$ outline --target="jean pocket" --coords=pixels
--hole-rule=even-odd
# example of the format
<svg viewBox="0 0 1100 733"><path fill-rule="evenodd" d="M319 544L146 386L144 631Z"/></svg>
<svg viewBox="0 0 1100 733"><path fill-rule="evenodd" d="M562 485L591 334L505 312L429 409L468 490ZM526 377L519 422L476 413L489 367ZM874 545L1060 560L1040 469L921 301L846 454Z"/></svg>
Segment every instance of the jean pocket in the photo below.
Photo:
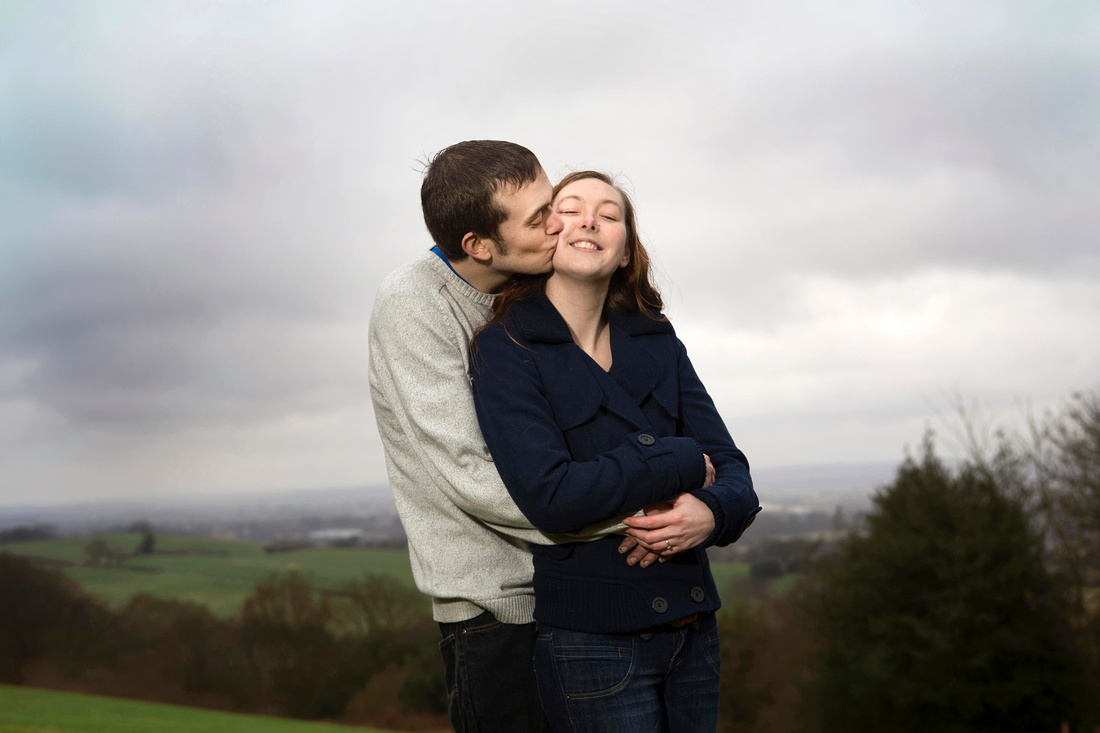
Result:
<svg viewBox="0 0 1100 733"><path fill-rule="evenodd" d="M633 674L636 654L634 649L635 637L628 635L604 635L555 629L553 633L552 646L553 661L562 692L570 699L578 700L604 697L615 694L627 686Z"/></svg>
<svg viewBox="0 0 1100 733"><path fill-rule="evenodd" d="M491 619L486 623L475 625L467 626L462 629L461 633L468 635L476 634L494 630L501 628L503 624L495 619Z"/></svg>
<svg viewBox="0 0 1100 733"><path fill-rule="evenodd" d="M441 639L438 646L443 660L445 689L447 694L448 707L452 706L457 697L458 689L458 675L456 653L456 636L452 632Z"/></svg>
<svg viewBox="0 0 1100 733"><path fill-rule="evenodd" d="M721 648L716 615L712 613L699 621L699 640L702 646L708 664L716 674L720 674L721 664Z"/></svg>

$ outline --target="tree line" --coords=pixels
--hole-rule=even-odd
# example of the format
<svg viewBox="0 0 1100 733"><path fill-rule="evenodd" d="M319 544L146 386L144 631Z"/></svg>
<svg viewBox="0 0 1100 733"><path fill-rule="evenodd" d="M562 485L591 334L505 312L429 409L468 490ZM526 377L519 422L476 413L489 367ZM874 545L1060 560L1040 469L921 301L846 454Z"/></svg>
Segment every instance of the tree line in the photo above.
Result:
<svg viewBox="0 0 1100 733"><path fill-rule="evenodd" d="M973 422L966 422L969 457L951 469L937 453L933 434L925 436L919 455L907 458L898 468L894 480L875 494L871 511L836 544L821 546L800 561L801 581L792 592L723 608L723 731L833 733L844 731L1066 731L1100 733L1100 394L1077 394L1060 410L1030 424L1024 435L997 430L987 446Z"/></svg>
<svg viewBox="0 0 1100 733"><path fill-rule="evenodd" d="M316 591L301 574L276 575L256 587L235 617L221 618L202 605L139 594L115 611L85 594L76 583L62 573L10 554L0 554L0 682L48 687L238 711L314 719L339 719L383 726L414 723L419 715L436 721L445 710L445 696L437 656L438 628L424 611L420 595L390 579L370 576L348 584L339 593Z"/></svg>

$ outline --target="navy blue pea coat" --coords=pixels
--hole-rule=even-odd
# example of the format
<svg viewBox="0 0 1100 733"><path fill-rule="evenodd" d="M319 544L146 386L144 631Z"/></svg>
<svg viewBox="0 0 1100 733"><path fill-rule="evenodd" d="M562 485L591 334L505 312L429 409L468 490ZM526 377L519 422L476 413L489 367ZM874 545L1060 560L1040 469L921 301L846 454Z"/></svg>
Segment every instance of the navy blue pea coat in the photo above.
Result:
<svg viewBox="0 0 1100 733"><path fill-rule="evenodd" d="M715 515L715 529L704 545L735 542L760 509L744 454L736 447L668 321L637 313L609 312L613 367L607 373L575 344L563 319L544 294L517 303L501 323L494 323L479 334L471 350L471 370L476 408L485 439L506 487L526 517L538 528L549 533L569 532L599 521L626 517L644 506L690 492L706 503ZM698 612L716 610L720 604L703 546L674 555L669 561L644 568L628 566L617 550L622 537L614 536L591 542L532 547L535 571L536 618L540 623L594 633L625 633L651 627ZM716 467L717 483L703 490L705 452Z"/></svg>

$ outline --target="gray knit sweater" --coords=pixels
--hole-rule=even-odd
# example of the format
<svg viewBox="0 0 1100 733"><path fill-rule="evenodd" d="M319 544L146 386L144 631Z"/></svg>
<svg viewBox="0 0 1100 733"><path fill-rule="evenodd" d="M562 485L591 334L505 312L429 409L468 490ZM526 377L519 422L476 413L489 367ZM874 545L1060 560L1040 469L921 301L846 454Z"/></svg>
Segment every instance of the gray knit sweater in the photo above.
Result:
<svg viewBox="0 0 1100 733"><path fill-rule="evenodd" d="M376 297L369 328L369 378L378 428L385 450L391 490L408 539L412 569L418 588L433 599L433 616L439 622L458 622L488 610L503 623L531 622L534 600L531 584L533 569L527 542L547 544L557 540L598 537L623 528L616 520L589 528L582 535L554 538L536 531L513 503L499 476L481 435L467 376L469 342L473 332L487 320L495 296L478 291L457 276L437 255L431 253L391 273L382 283Z"/></svg>

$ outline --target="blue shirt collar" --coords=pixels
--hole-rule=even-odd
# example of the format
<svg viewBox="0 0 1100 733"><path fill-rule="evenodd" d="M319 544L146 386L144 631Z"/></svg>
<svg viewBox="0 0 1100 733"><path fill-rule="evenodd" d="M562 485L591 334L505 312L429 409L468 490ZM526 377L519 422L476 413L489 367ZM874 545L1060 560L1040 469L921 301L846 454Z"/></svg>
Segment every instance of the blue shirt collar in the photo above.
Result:
<svg viewBox="0 0 1100 733"><path fill-rule="evenodd" d="M455 275L468 285L473 286L455 270L446 256L442 252L438 246L434 246L431 251L441 259Z"/></svg>

